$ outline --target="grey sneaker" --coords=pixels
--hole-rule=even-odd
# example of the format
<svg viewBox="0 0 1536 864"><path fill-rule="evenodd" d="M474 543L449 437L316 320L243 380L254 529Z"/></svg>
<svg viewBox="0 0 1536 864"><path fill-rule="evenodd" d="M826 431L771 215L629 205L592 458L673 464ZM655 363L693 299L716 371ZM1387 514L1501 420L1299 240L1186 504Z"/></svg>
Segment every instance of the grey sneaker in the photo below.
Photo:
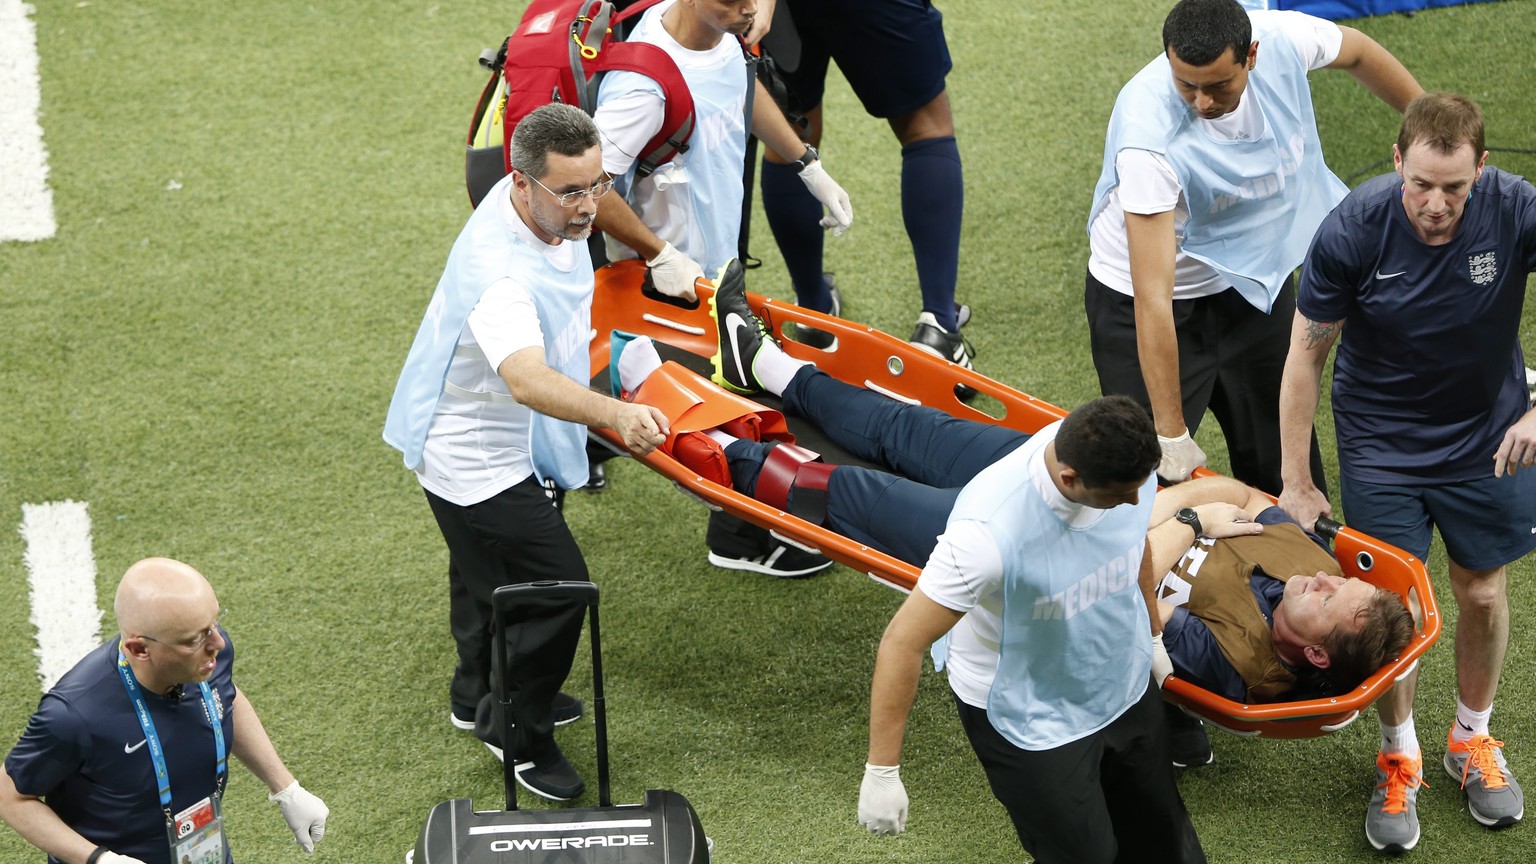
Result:
<svg viewBox="0 0 1536 864"><path fill-rule="evenodd" d="M1523 817L1523 792L1509 771L1502 751L1503 743L1484 733L1464 742L1449 740L1443 763L1450 776L1458 781L1467 797L1468 809L1475 820L1488 828L1499 828L1513 825Z"/></svg>
<svg viewBox="0 0 1536 864"><path fill-rule="evenodd" d="M1368 841L1378 850L1396 854L1411 850L1419 840L1420 828L1416 812L1416 800L1419 788L1424 785L1422 778L1422 760L1400 753L1378 753L1376 774L1378 782L1369 802L1365 822L1365 830Z"/></svg>

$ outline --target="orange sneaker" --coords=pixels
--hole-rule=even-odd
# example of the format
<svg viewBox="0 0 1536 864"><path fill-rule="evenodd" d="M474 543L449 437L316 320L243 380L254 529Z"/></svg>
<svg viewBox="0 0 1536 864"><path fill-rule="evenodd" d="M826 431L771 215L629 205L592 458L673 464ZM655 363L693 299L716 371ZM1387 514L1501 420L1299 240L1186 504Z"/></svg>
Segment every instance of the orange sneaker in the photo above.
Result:
<svg viewBox="0 0 1536 864"><path fill-rule="evenodd" d="M1467 797L1469 811L1480 824L1492 828L1504 827L1515 824L1523 817L1523 792L1509 771L1502 752L1503 742L1483 733L1461 743L1449 738L1443 763L1448 773L1459 782Z"/></svg>
<svg viewBox="0 0 1536 864"><path fill-rule="evenodd" d="M1420 830L1416 812L1416 800L1419 787L1427 787L1422 778L1422 760L1405 754L1379 752L1377 760L1377 784L1369 803L1365 823L1366 836L1375 849L1395 854L1411 850L1418 842Z"/></svg>

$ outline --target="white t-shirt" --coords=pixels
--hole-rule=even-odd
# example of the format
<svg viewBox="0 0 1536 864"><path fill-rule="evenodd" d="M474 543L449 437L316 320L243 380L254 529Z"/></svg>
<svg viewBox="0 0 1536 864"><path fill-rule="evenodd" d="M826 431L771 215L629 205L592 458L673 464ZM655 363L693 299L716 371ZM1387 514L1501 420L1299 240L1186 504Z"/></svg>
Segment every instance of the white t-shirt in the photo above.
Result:
<svg viewBox="0 0 1536 864"><path fill-rule="evenodd" d="M636 91L603 102L595 112L594 121L599 130L604 170L614 177L623 176L640 156L644 146L662 128L664 104L659 94L648 91ZM676 41L661 24L661 18L676 0L669 0L648 11L645 16L656 16L654 21L647 21L632 34L630 41L642 41L659 47L671 57L684 75L694 72L708 73L739 64L742 58L742 49L735 37L723 36L713 48L702 51L688 49ZM667 163L658 174L674 163Z"/></svg>
<svg viewBox="0 0 1536 864"><path fill-rule="evenodd" d="M951 631L946 667L951 688L963 702L985 710L1000 656L1001 616L1003 600L1003 562L996 542L985 524L968 520L950 522L920 576L916 588L934 602L965 614ZM1107 511L1077 504L1064 497L1051 479L1042 450L1029 461L1029 480L1052 510L1072 528L1087 528L1103 518Z"/></svg>
<svg viewBox="0 0 1536 864"><path fill-rule="evenodd" d="M1105 286L1126 295L1133 295L1124 213L1149 215L1171 211L1175 214L1175 237L1179 247L1175 261L1174 299L1189 299L1218 293L1229 287L1227 280L1207 265L1182 253L1183 230L1189 214L1176 173L1163 155L1129 147L1115 155L1119 185L1110 192L1106 203L1090 227L1090 273ZM1281 30L1311 71L1328 66L1339 56L1343 32L1332 22L1294 11L1253 12L1253 17ZM1249 87L1234 111L1214 120L1194 119L1209 137L1218 140L1247 140L1263 135L1264 119L1256 104L1257 93ZM1264 44L1260 43L1257 61L1261 69L1264 61Z"/></svg>
<svg viewBox="0 0 1536 864"><path fill-rule="evenodd" d="M534 471L528 443L532 411L517 402L496 370L507 357L528 347L544 348L537 308L515 273L493 282L479 299L462 330L426 440L417 480L430 492L461 507L481 502L528 478ZM505 196L497 204L501 216L513 230L542 251L550 265L562 271L572 271L587 252L584 243L565 241L550 246L537 238ZM478 394L480 399L455 394L455 390Z"/></svg>
<svg viewBox="0 0 1536 864"><path fill-rule="evenodd" d="M684 153L661 165L644 181L625 191L627 201L649 230L690 258L708 267L709 258L706 237L693 222L695 218L690 198L690 154ZM658 93L648 90L638 90L601 100L593 118L599 132L604 170L615 178L623 178L643 152L644 146L661 128L664 118L664 101ZM732 82L744 82L742 47L736 38L724 35L712 49L697 51L684 47L664 29L662 18L675 0L669 0L647 11L628 40L656 45L671 57L682 74L691 80L710 78L712 73L729 74ZM709 147L710 125L696 101L696 128L691 141L694 148ZM608 236L606 250L612 261L637 257L635 251Z"/></svg>

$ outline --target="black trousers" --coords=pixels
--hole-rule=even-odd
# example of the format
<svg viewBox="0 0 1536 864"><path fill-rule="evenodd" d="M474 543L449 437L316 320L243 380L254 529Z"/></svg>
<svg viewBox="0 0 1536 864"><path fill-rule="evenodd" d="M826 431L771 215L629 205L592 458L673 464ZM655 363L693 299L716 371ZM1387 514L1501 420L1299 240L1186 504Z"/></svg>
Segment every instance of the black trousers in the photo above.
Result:
<svg viewBox="0 0 1536 864"><path fill-rule="evenodd" d="M1251 306L1235 289L1191 300L1174 300L1173 309L1185 425L1193 435L1209 407L1222 429L1228 449L1232 477L1274 495L1281 493L1280 462L1279 392L1295 309L1294 277L1288 278L1268 315ZM1090 330L1092 354L1103 395L1124 394L1151 411L1137 349L1133 299L1102 284L1090 273L1086 276L1085 307ZM1327 495L1319 444L1314 430L1310 447L1310 466L1314 484Z"/></svg>
<svg viewBox="0 0 1536 864"><path fill-rule="evenodd" d="M456 714L473 717L481 700L491 694L491 599L496 587L539 580L589 580L585 561L553 497L534 476L482 502L464 507L425 492L449 550L450 625L459 657L450 688L450 698ZM519 750L549 736L553 729L552 700L570 672L583 620L579 617L521 621L507 637L519 650L514 662L521 698L517 716L519 731L528 737L518 744Z"/></svg>
<svg viewBox="0 0 1536 864"><path fill-rule="evenodd" d="M1023 846L1039 864L1203 864L1206 859L1177 788L1168 753L1167 732L1159 688L1149 678L1149 687L1140 700L1105 728L1089 736L1049 750L1031 751L1019 748L994 729L985 710L955 699L963 727L985 771L993 793L1009 814Z"/></svg>

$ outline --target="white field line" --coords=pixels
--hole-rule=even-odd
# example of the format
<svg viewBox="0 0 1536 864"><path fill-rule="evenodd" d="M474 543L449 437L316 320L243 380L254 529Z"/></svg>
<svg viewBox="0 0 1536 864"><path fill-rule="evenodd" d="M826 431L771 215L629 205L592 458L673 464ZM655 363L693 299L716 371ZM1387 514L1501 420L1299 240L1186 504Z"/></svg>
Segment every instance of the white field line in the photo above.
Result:
<svg viewBox="0 0 1536 864"><path fill-rule="evenodd" d="M0 0L0 241L37 241L54 237L56 228L51 192L47 184L48 162L38 118L40 103L39 68L35 28L30 16L34 7L19 0Z"/></svg>
<svg viewBox="0 0 1536 864"><path fill-rule="evenodd" d="M20 531L25 544L25 563L29 573L31 620L37 632L37 654L42 691L46 691L81 658L100 643L99 630L103 614L96 604L96 570L92 548L91 525L85 502L66 501L41 504L23 504Z"/></svg>

